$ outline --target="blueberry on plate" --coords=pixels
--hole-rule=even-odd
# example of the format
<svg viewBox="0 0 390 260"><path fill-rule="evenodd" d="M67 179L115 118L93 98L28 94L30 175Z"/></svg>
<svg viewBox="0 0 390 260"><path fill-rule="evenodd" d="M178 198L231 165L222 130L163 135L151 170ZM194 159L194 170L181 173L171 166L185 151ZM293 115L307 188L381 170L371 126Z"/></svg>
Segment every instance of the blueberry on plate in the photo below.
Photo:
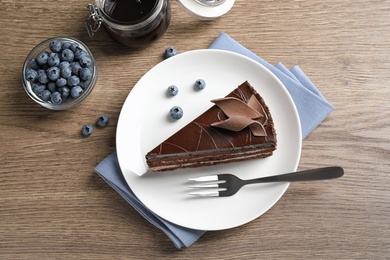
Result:
<svg viewBox="0 0 390 260"><path fill-rule="evenodd" d="M164 54L165 58L169 58L178 54L178 52L176 48L172 47L168 47L165 51Z"/></svg>
<svg viewBox="0 0 390 260"><path fill-rule="evenodd" d="M101 127L105 127L107 126L109 122L109 118L105 115L100 115L102 116L99 116L96 122L97 126Z"/></svg>
<svg viewBox="0 0 390 260"><path fill-rule="evenodd" d="M183 109L179 106L175 106L171 108L169 112L169 117L175 120L177 120L181 118L182 118L183 114Z"/></svg>
<svg viewBox="0 0 390 260"><path fill-rule="evenodd" d="M171 96L176 96L178 94L179 90L177 86L175 85L170 85L167 90L168 95Z"/></svg>
<svg viewBox="0 0 390 260"><path fill-rule="evenodd" d="M82 127L81 132L84 136L89 136L93 133L93 129L94 130L92 125L88 124L86 124Z"/></svg>
<svg viewBox="0 0 390 260"><path fill-rule="evenodd" d="M206 82L202 79L198 79L197 81L196 79L194 86L196 90L203 90L206 86Z"/></svg>

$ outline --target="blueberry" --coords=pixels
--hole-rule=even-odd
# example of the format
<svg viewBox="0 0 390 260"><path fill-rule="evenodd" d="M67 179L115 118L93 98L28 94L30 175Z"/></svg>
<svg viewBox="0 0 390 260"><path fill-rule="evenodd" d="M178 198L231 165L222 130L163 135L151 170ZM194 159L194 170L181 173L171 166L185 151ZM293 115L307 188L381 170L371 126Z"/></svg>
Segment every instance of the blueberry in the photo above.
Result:
<svg viewBox="0 0 390 260"><path fill-rule="evenodd" d="M82 68L79 73L81 79L85 81L90 80L92 77L92 70L90 68L86 67L84 68Z"/></svg>
<svg viewBox="0 0 390 260"><path fill-rule="evenodd" d="M49 47L51 51L57 53L61 51L61 42L57 40L54 40L49 43Z"/></svg>
<svg viewBox="0 0 390 260"><path fill-rule="evenodd" d="M36 70L38 70L40 68L39 64L38 64L36 59L34 57L30 62L30 68Z"/></svg>
<svg viewBox="0 0 390 260"><path fill-rule="evenodd" d="M38 75L37 71L33 69L29 69L26 71L26 75L25 76L28 81L35 81L37 79Z"/></svg>
<svg viewBox="0 0 390 260"><path fill-rule="evenodd" d="M61 95L59 92L54 92L53 94L52 92L50 99L52 103L57 104L61 104L62 100Z"/></svg>
<svg viewBox="0 0 390 260"><path fill-rule="evenodd" d="M44 65L46 64L49 57L49 55L47 51L44 51L40 52L36 58L37 63L40 65Z"/></svg>
<svg viewBox="0 0 390 260"><path fill-rule="evenodd" d="M60 61L59 68L61 69L65 67L70 67L70 63L67 61L62 61L61 63Z"/></svg>
<svg viewBox="0 0 390 260"><path fill-rule="evenodd" d="M47 84L49 81L49 79L45 71L46 70L39 70L38 73L38 81L43 84Z"/></svg>
<svg viewBox="0 0 390 260"><path fill-rule="evenodd" d="M91 81L92 80L89 80L85 81L81 81L79 85L84 91L89 85Z"/></svg>
<svg viewBox="0 0 390 260"><path fill-rule="evenodd" d="M42 84L37 83L32 85L32 90L36 95L40 96L42 92L46 89L46 86Z"/></svg>
<svg viewBox="0 0 390 260"><path fill-rule="evenodd" d="M74 75L70 76L67 80L67 85L71 87L78 85L80 82L80 78L78 76Z"/></svg>
<svg viewBox="0 0 390 260"><path fill-rule="evenodd" d="M75 86L71 89L71 93L70 93L73 98L77 98L83 93L83 89L79 86Z"/></svg>
<svg viewBox="0 0 390 260"><path fill-rule="evenodd" d="M199 80L196 80L194 85L195 89L199 90L203 90L206 86L206 82L202 79L197 79Z"/></svg>
<svg viewBox="0 0 390 260"><path fill-rule="evenodd" d="M168 47L165 51L164 54L165 58L169 58L178 54L178 52L176 48L172 47Z"/></svg>
<svg viewBox="0 0 390 260"><path fill-rule="evenodd" d="M72 62L70 65L70 66L72 70L72 74L75 75L79 75L79 72L82 67L81 66L79 62Z"/></svg>
<svg viewBox="0 0 390 260"><path fill-rule="evenodd" d="M53 66L58 66L60 63L60 59L57 53L51 53L49 56L48 60L47 61L48 66L52 67Z"/></svg>
<svg viewBox="0 0 390 260"><path fill-rule="evenodd" d="M168 87L167 92L169 96L176 96L178 94L179 90L177 86L173 85L172 85Z"/></svg>
<svg viewBox="0 0 390 260"><path fill-rule="evenodd" d="M52 93L47 89L46 89L39 95L43 101L49 101L51 99L51 95Z"/></svg>
<svg viewBox="0 0 390 260"><path fill-rule="evenodd" d="M61 98L64 100L68 98L70 94L70 91L68 87L63 87L59 89L59 91L61 94Z"/></svg>
<svg viewBox="0 0 390 260"><path fill-rule="evenodd" d="M79 45L76 43L71 43L69 49L73 51L71 52L75 52L79 49L80 49Z"/></svg>
<svg viewBox="0 0 390 260"><path fill-rule="evenodd" d="M63 67L61 70L60 68L61 72L61 77L65 78L65 79L69 78L72 74L72 69L69 67Z"/></svg>
<svg viewBox="0 0 390 260"><path fill-rule="evenodd" d="M57 89L56 83L52 81L53 82L49 82L47 85L47 89L52 93L54 93Z"/></svg>
<svg viewBox="0 0 390 260"><path fill-rule="evenodd" d="M72 50L68 49L64 49L61 53L60 57L61 59L61 61L65 61L72 62L74 59L74 54Z"/></svg>
<svg viewBox="0 0 390 260"><path fill-rule="evenodd" d="M90 136L93 132L93 126L89 124L86 124L82 127L81 132L84 136Z"/></svg>
<svg viewBox="0 0 390 260"><path fill-rule="evenodd" d="M105 127L107 126L109 122L109 118L105 115L102 115L98 117L96 124L101 127Z"/></svg>
<svg viewBox="0 0 390 260"><path fill-rule="evenodd" d="M75 58L75 60L80 60L81 57L84 56L88 55L85 51L79 48L74 52Z"/></svg>
<svg viewBox="0 0 390 260"><path fill-rule="evenodd" d="M56 84L58 87L62 87L66 86L67 82L67 80L63 78L60 77L56 82Z"/></svg>
<svg viewBox="0 0 390 260"><path fill-rule="evenodd" d="M61 50L69 49L71 45L71 43L69 42L64 42L62 45Z"/></svg>
<svg viewBox="0 0 390 260"><path fill-rule="evenodd" d="M169 114L170 118L177 120L181 118L182 118L183 114L183 111L181 107L179 106L175 106L170 109Z"/></svg>
<svg viewBox="0 0 390 260"><path fill-rule="evenodd" d="M55 81L60 78L60 69L57 67L53 66L48 69L46 75L47 73L47 77L52 81Z"/></svg>
<svg viewBox="0 0 390 260"><path fill-rule="evenodd" d="M87 67L91 66L92 62L91 58L87 55L80 57L79 62L82 67Z"/></svg>

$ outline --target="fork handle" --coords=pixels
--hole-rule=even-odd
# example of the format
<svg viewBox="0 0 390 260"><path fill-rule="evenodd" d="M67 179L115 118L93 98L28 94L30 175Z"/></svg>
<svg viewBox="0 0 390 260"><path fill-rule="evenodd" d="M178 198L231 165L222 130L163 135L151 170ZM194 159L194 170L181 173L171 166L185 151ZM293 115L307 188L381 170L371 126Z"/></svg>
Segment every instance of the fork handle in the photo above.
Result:
<svg viewBox="0 0 390 260"><path fill-rule="evenodd" d="M257 183L278 182L296 182L311 181L324 180L338 178L343 176L344 172L343 168L336 166L331 167L326 167L306 170L294 172L278 175L248 180L244 180L245 184Z"/></svg>

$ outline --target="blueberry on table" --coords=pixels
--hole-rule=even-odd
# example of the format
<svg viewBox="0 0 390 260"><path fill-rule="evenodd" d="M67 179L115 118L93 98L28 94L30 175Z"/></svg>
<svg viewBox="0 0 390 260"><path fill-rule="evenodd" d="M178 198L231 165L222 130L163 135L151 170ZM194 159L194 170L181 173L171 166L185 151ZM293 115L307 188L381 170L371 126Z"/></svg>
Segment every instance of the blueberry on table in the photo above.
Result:
<svg viewBox="0 0 390 260"><path fill-rule="evenodd" d="M179 120L178 119L182 118L183 114L183 111L181 107L179 106L175 106L170 109L169 114L170 118L171 118L175 120Z"/></svg>
<svg viewBox="0 0 390 260"><path fill-rule="evenodd" d="M50 99L53 104L61 104L62 102L61 94L58 92L54 92L53 94L52 92Z"/></svg>
<svg viewBox="0 0 390 260"><path fill-rule="evenodd" d="M195 89L199 90L203 90L206 86L206 82L202 79L197 79L199 80L196 80L194 85Z"/></svg>
<svg viewBox="0 0 390 260"><path fill-rule="evenodd" d="M167 92L169 96L176 96L178 94L179 90L177 86L176 85L172 85L168 87Z"/></svg>
<svg viewBox="0 0 390 260"><path fill-rule="evenodd" d="M169 58L178 54L178 52L176 48L172 47L168 47L165 51L164 56L166 57L164 58Z"/></svg>
<svg viewBox="0 0 390 260"><path fill-rule="evenodd" d="M109 118L105 115L102 115L98 117L96 124L100 127L105 127L107 126L109 122Z"/></svg>
<svg viewBox="0 0 390 260"><path fill-rule="evenodd" d="M61 49L62 45L60 41L56 40L54 40L49 43L49 47L51 51L57 53L61 51Z"/></svg>
<svg viewBox="0 0 390 260"><path fill-rule="evenodd" d="M86 124L82 127L81 132L84 136L89 136L93 133L93 129L94 130L92 125L88 124Z"/></svg>

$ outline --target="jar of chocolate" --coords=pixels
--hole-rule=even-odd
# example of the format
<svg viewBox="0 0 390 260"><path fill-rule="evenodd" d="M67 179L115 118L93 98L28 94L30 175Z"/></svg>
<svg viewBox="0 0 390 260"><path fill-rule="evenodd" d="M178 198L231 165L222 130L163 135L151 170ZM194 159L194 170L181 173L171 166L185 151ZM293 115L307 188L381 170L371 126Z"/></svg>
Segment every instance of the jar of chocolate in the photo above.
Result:
<svg viewBox="0 0 390 260"><path fill-rule="evenodd" d="M95 0L95 4L89 4L86 6L90 9L90 14L86 21L86 25L89 36L92 37L99 29L102 25L113 39L126 46L133 48L139 48L148 44L161 37L165 32L170 24L171 12L169 4L169 0Z"/></svg>

